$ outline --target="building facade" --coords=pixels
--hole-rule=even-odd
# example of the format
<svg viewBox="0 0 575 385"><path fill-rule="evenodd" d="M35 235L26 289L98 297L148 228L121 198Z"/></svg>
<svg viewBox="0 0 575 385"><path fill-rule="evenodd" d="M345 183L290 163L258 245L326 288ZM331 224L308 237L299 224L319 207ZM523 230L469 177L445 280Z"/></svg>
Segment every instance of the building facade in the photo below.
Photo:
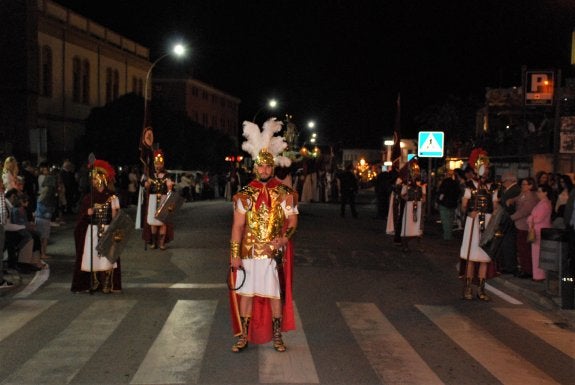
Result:
<svg viewBox="0 0 575 385"><path fill-rule="evenodd" d="M101 107L128 93L134 93L143 97L147 74L152 65L149 55L149 49L109 29L50 0L0 0L0 20L3 24L3 31L0 37L1 51L4 55L0 63L0 159L13 154L20 160L28 159L34 162L46 159L53 160L63 159L70 156L76 141L85 131L85 121L93 108ZM170 80L169 84L179 84L180 90L167 91L166 82L153 80L154 88L151 95L171 98L172 104L183 110L193 120L205 126L219 129L235 137L237 133L239 100L215 88L192 79Z"/></svg>
<svg viewBox="0 0 575 385"><path fill-rule="evenodd" d="M155 78L153 82L153 89L152 94L154 98L161 99L169 104L176 111L185 113L191 120L205 127L215 129L235 138L239 135L239 105L241 101L236 97L230 95L210 85L193 78L181 79L159 78Z"/></svg>

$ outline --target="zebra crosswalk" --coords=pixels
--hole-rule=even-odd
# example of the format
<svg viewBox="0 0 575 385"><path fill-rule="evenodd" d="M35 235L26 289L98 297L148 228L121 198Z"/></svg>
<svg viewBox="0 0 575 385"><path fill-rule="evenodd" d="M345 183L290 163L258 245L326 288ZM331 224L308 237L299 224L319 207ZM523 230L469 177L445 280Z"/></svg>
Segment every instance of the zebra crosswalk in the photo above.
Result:
<svg viewBox="0 0 575 385"><path fill-rule="evenodd" d="M110 340L119 333L119 329L134 329L134 335L138 335L138 322L126 326L133 311L144 304L140 300L119 298L112 300L100 300L92 297L84 309L61 321L68 323L27 355L21 354L20 361L8 368L4 366L10 339L33 324L37 326L52 314L48 311L58 305L59 300L17 299L0 309L0 359L4 368L0 369L0 384L66 384L85 383L85 377L78 378L80 372L102 351L109 349ZM218 315L218 308L227 306L219 299L177 299L169 306L166 317L157 321L163 323L157 327L149 343L144 344L131 373L108 373L107 379L114 378L113 383L148 384L194 384L211 383L204 369ZM350 333L378 382L382 384L423 384L474 383L468 378L451 378L430 361L430 357L415 344L413 338L407 338L392 320L375 303L341 302L334 303L346 327L340 333ZM569 373L560 374L532 363L533 359L525 359L524 352L506 344L489 330L453 306L421 305L415 305L415 311L453 344L454 350L461 350L497 384L555 384L566 383ZM297 329L286 336L288 351L280 355L266 345L250 346L249 350L256 351L255 355L245 354L242 359L253 359L255 371L250 378L257 378L257 384L321 384L325 365L318 361L296 303L295 312ZM564 358L564 362L572 362L575 358L575 332L558 326L544 315L526 307L492 307L494 312L515 327L548 345ZM236 356L227 350L221 352L222 365L238 365L232 361ZM229 378L226 383L254 383L241 378ZM118 357L125 356L131 347L125 345L126 352L118 352ZM574 366L564 370L574 372ZM231 345L231 336L226 336Z"/></svg>

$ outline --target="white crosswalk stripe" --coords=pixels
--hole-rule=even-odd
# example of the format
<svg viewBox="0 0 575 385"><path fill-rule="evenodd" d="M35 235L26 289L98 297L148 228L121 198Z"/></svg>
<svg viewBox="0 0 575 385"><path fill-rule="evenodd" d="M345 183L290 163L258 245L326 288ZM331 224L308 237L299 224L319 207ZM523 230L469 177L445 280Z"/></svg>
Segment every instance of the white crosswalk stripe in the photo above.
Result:
<svg viewBox="0 0 575 385"><path fill-rule="evenodd" d="M495 310L509 319L519 326L535 334L540 338L572 358L575 359L575 333L562 329L557 326L548 318L532 310L524 308L497 308Z"/></svg>
<svg viewBox="0 0 575 385"><path fill-rule="evenodd" d="M122 326L126 327L136 311L150 305L143 301L106 297L91 297L85 308L62 330L36 349L11 371L4 371L0 384L67 384L85 380L90 371L85 369L99 351L105 350L114 339L110 339ZM198 384L206 381L205 362L211 341L219 307L228 305L216 299L190 300L179 299L158 310L166 316L164 323L154 328L148 343L136 344L130 349L141 349L141 355L134 361L129 384ZM372 378L378 377L381 384L443 384L447 378L435 372L429 354L419 350L394 325L375 303L338 302L336 306L347 328L341 333L350 333L350 340L356 343L362 359L373 369ZM434 324L437 332L445 336L445 342L465 351L467 358L502 384L557 384L556 373L546 373L493 335L476 322L451 306L416 305L417 309ZM287 352L280 354L274 351L270 344L251 346L238 362L252 361L253 368L257 370L246 378L257 378L256 383L267 384L321 384L321 362L310 345L299 309L295 305L296 330L286 334ZM540 313L525 307L494 307L489 310L501 315L504 320L543 341L565 360L575 359L575 332L561 328ZM14 336L30 327L37 327L60 306L76 306L79 302L62 303L54 300L17 299L0 309L0 348ZM231 356L229 365L235 365L236 356L227 351ZM134 332L138 333L138 324L133 324ZM6 357L7 351L0 351L1 357Z"/></svg>
<svg viewBox="0 0 575 385"><path fill-rule="evenodd" d="M178 300L170 315L132 380L130 384L165 384L198 383L202 360L216 307L218 301Z"/></svg>
<svg viewBox="0 0 575 385"><path fill-rule="evenodd" d="M98 349L114 331L137 301L127 300L117 300L115 301L102 301L93 303L76 318L68 327L6 379L2 384L35 384L44 383L49 379L50 383L59 384L68 384L79 370L86 364Z"/></svg>
<svg viewBox="0 0 575 385"><path fill-rule="evenodd" d="M427 365L417 353L373 303L354 303L342 302L338 304L346 321L358 343L383 383L398 384L444 384Z"/></svg>
<svg viewBox="0 0 575 385"><path fill-rule="evenodd" d="M509 348L469 319L461 315L451 306L433 306L417 305L418 309L423 313L453 340L492 374L504 384L558 384L553 379L525 360L523 360Z"/></svg>
<svg viewBox="0 0 575 385"><path fill-rule="evenodd" d="M265 345L260 345L259 350L260 365L259 370L259 377L260 383L282 383L305 384L318 384L319 380L307 341L296 305L294 304L294 309L296 321L296 330L289 333L289 346L286 352L279 354Z"/></svg>

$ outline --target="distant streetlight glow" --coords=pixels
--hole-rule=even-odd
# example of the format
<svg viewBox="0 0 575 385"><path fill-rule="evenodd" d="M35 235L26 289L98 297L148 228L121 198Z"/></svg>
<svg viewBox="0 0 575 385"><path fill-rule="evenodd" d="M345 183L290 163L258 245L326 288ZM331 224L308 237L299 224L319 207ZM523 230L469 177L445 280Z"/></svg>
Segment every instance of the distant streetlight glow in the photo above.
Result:
<svg viewBox="0 0 575 385"><path fill-rule="evenodd" d="M252 120L252 122L256 123L256 119L260 112L265 108L275 109L277 107L278 103L276 99L270 99L267 104L258 109L254 116Z"/></svg>
<svg viewBox="0 0 575 385"><path fill-rule="evenodd" d="M309 121L307 124L308 128L311 129L315 128L315 121Z"/></svg>
<svg viewBox="0 0 575 385"><path fill-rule="evenodd" d="M186 47L183 44L179 43L173 46L172 51L166 53L158 58L152 63L147 72L146 77L144 92L144 128L147 124L149 95L148 97L149 89L149 85L152 71L155 66L163 59L168 56L173 55L176 57L181 57L185 55L186 51Z"/></svg>

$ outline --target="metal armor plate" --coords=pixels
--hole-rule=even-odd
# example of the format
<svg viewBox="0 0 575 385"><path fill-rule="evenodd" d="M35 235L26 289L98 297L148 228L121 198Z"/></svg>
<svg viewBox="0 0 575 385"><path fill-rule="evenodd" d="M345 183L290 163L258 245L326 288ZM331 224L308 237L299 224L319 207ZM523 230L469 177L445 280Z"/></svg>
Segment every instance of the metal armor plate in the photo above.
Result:
<svg viewBox="0 0 575 385"><path fill-rule="evenodd" d="M112 221L97 244L96 249L100 255L104 256L112 263L116 262L126 245L131 234L134 229L134 222L129 215L122 210L121 209Z"/></svg>
<svg viewBox="0 0 575 385"><path fill-rule="evenodd" d="M184 204L185 198L177 191L170 191L167 195L167 197L165 201L156 212L155 218L165 223L173 222L173 217L176 211Z"/></svg>

